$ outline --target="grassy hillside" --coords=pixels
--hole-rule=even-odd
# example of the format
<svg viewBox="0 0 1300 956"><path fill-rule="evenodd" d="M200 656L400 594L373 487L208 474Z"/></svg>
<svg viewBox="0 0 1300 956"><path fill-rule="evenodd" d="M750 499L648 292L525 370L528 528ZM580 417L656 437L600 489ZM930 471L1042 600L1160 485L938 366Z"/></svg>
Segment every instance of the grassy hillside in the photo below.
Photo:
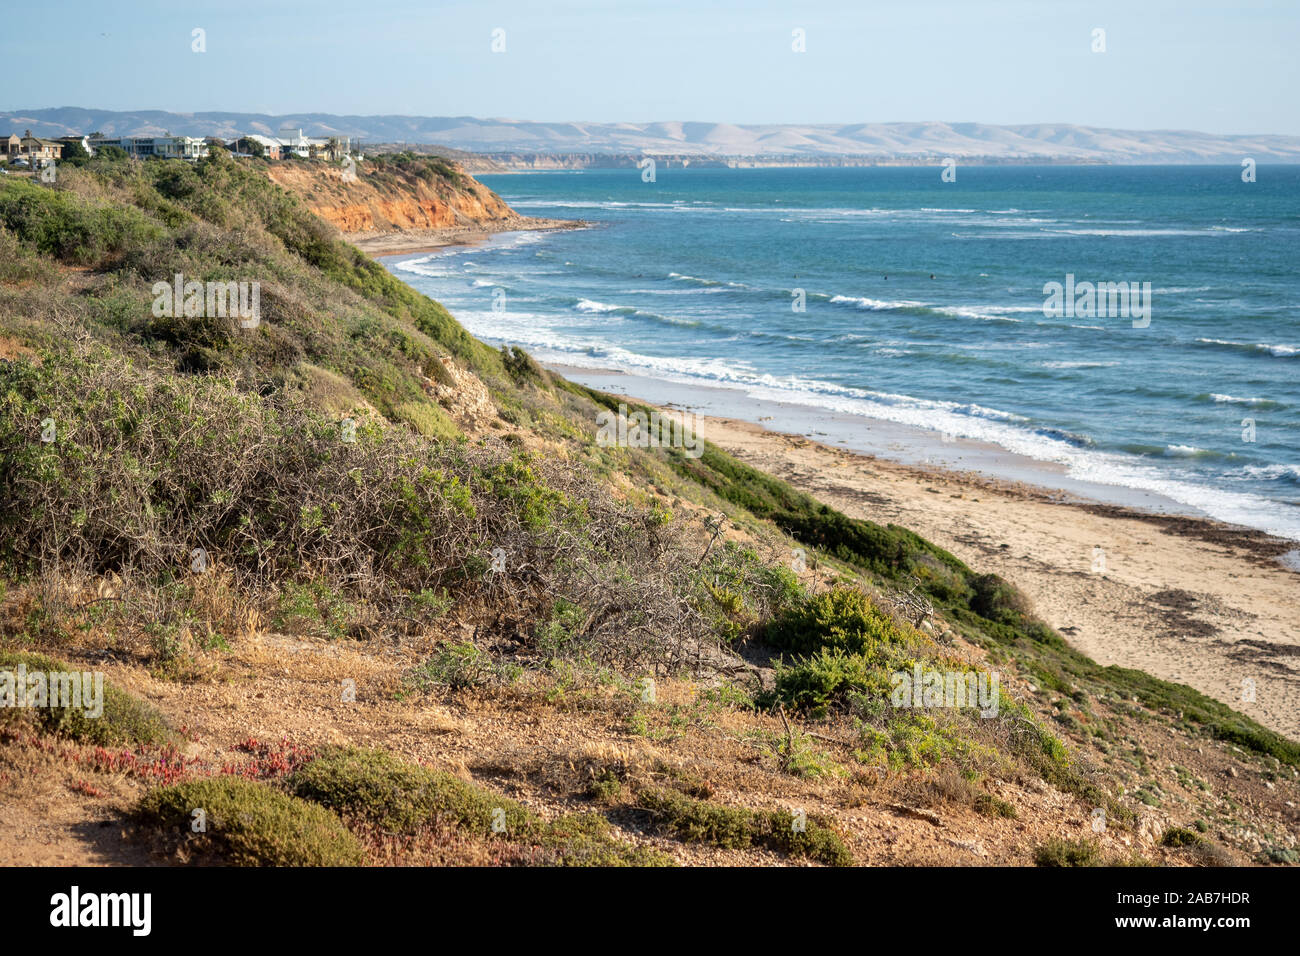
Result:
<svg viewBox="0 0 1300 956"><path fill-rule="evenodd" d="M575 708L625 737L690 747L741 739L778 778L798 780L825 800L940 803L995 821L1018 812L999 792L1004 783L1032 780L1136 833L1145 800L1103 758L1154 721L1191 740L1236 749L1280 779L1300 762L1300 746L1188 688L1087 660L1036 617L1012 584L981 573L906 529L850 518L709 446L703 455L597 446L596 413L618 402L544 372L521 350L495 350L472 338L442 307L400 283L250 164L218 154L197 164L97 160L60 171L55 188L16 178L0 183L0 553L5 584L0 651L99 654L181 688L235 680L233 664L264 633L348 647L396 667L385 701L501 701L514 714ZM207 787L229 814L246 805L258 825L309 834L319 853L297 862L429 859L455 862L660 863L663 846L690 845L836 863L868 860L844 818L821 815L789 837L778 789L731 806L689 765L596 758L546 781L551 800L595 804L580 819L521 816L504 838L489 823L494 797L390 756L351 756L314 747L293 777L253 762L254 784L218 787L197 763L172 785ZM1003 674L996 717L968 707L916 709L889 705L892 676L919 668L959 675ZM259 282L261 313L255 328L226 315L156 315L154 286L179 275L201 282ZM250 831L182 851L242 863L287 861L283 838ZM166 852L178 852L172 831L186 795L153 790L130 818ZM690 703L660 702L648 680L692 683ZM402 177L458 177L440 161L404 160ZM6 731L10 747L27 746L48 722ZM409 801L412 811L390 827L375 822ZM440 833L437 853L419 840Z"/></svg>

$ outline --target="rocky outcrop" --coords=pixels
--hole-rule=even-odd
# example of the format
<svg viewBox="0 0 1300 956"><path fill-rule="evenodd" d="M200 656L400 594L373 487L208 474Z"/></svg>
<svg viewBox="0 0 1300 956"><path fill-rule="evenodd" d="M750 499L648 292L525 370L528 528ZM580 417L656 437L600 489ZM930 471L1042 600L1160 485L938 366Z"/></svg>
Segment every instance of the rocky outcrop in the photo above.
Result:
<svg viewBox="0 0 1300 956"><path fill-rule="evenodd" d="M486 386L474 373L460 367L449 357L444 356L440 360L446 374L447 382L427 377L424 383L425 391L449 412L459 425L479 431L497 419L497 409Z"/></svg>
<svg viewBox="0 0 1300 956"><path fill-rule="evenodd" d="M273 181L301 197L311 211L336 226L343 233L351 236L402 231L477 227L499 230L523 221L503 200L472 177L452 165L427 163L405 165L360 163L353 174L342 167L320 163L281 162L267 165L267 174Z"/></svg>

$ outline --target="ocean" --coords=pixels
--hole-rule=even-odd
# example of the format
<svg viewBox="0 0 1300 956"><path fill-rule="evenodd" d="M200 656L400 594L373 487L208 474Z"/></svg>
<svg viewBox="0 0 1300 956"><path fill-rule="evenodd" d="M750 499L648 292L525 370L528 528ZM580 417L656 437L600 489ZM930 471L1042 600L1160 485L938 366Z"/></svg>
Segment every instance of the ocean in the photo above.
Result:
<svg viewBox="0 0 1300 956"><path fill-rule="evenodd" d="M590 220L591 230L503 234L484 244L384 259L395 275L445 304L472 333L489 342L521 345L545 362L584 370L617 370L674 384L728 390L739 413L775 402L852 424L863 434L892 423L890 446L905 460L908 441L971 441L1049 466L1075 482L1154 494L1184 510L1300 539L1300 166L1260 166L1256 182L1244 182L1240 167L957 166L955 182L942 182L940 166L848 169L694 169L660 165L649 183L638 169L486 175L479 178L523 214ZM1081 295L1088 283L1128 283L1134 291L1126 314L1113 290L1098 297L1101 308L1049 308L1050 282Z"/></svg>

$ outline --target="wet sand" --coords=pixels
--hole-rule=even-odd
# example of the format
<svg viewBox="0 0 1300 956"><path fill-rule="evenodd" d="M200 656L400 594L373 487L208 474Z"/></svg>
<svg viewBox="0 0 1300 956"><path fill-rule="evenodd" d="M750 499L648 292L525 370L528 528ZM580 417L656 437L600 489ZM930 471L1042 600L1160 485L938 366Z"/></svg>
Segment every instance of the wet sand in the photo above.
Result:
<svg viewBox="0 0 1300 956"><path fill-rule="evenodd" d="M521 216L496 223L487 223L438 229L393 231L373 233L353 233L345 235L345 239L372 257L402 254L428 253L452 245L468 245L481 242L498 233L522 231L547 231L586 228L592 224L581 220L548 219Z"/></svg>

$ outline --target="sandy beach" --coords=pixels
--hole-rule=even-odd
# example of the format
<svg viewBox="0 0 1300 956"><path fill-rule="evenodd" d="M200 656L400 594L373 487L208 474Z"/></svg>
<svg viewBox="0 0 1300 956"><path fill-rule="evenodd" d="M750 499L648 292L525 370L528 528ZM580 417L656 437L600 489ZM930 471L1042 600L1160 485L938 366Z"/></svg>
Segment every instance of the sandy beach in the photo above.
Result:
<svg viewBox="0 0 1300 956"><path fill-rule="evenodd" d="M548 231L585 228L592 225L586 221L528 217L518 217L507 221L427 230L402 230L368 233L352 233L345 236L346 240L373 257L432 252L447 246L472 244L484 241L493 234L521 231Z"/></svg>
<svg viewBox="0 0 1300 956"><path fill-rule="evenodd" d="M1200 518L1153 514L1111 505L1059 500L1051 491L1025 484L896 463L772 431L737 419L700 417L700 431L708 440L850 515L910 527L977 568L995 572L1017 583L1032 599L1039 615L1097 662L1135 668L1195 687L1291 738L1300 738L1300 633L1295 622L1300 600L1300 574L1281 566L1276 557L1294 544ZM1254 681L1254 701L1242 699L1246 681ZM1093 571L1098 547L1104 557L1104 570Z"/></svg>

